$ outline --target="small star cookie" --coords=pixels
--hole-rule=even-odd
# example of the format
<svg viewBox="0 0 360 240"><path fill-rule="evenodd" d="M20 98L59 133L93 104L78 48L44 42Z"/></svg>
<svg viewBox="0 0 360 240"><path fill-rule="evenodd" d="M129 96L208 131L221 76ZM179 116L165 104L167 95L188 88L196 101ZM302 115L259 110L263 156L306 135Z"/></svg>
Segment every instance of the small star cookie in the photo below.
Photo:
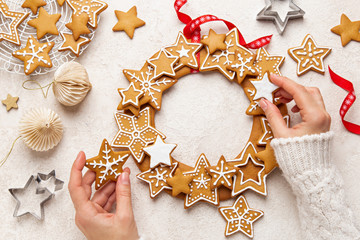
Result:
<svg viewBox="0 0 360 240"><path fill-rule="evenodd" d="M56 26L57 21L61 18L61 14L48 14L45 9L42 6L39 11L38 17L27 22L29 23L27 24L37 29L37 38L40 39L48 33L50 34L57 35L59 34L58 30Z"/></svg>
<svg viewBox="0 0 360 240"><path fill-rule="evenodd" d="M214 30L210 29L209 32L208 36L204 36L200 43L204 44L207 47L210 53L211 54L212 54L217 50L225 50L227 49L227 45L225 43L226 34L217 34Z"/></svg>
<svg viewBox="0 0 360 240"><path fill-rule="evenodd" d="M277 166L278 168L278 164L276 160L275 153L273 149L270 145L271 140L266 145L265 150L259 152L255 154L255 157L264 162L265 167L264 172L265 170L265 174L270 174Z"/></svg>
<svg viewBox="0 0 360 240"><path fill-rule="evenodd" d="M186 195L184 206L185 208L189 208L199 201L203 201L208 202L215 205L219 205L219 198L217 189L211 189L211 175L207 174L206 168L210 166L209 162L204 154L201 154L196 163L196 165L193 171L185 172L184 175L189 177L189 175L194 177L190 185L190 194Z"/></svg>
<svg viewBox="0 0 360 240"><path fill-rule="evenodd" d="M255 155L257 152L254 146L250 141L248 143L238 158L228 162L234 162L235 167L239 168L234 178L234 182L232 192L232 196L235 196L243 192L248 189L250 189L257 193L265 196L267 195L266 184L266 179L267 175L265 173L265 167L263 163L257 159Z"/></svg>
<svg viewBox="0 0 360 240"><path fill-rule="evenodd" d="M74 38L77 41L79 38L81 34L90 34L91 32L87 26L88 20L89 20L89 16L85 13L81 13L80 15L72 15L72 20L71 22L66 24L65 26L72 31Z"/></svg>
<svg viewBox="0 0 360 240"><path fill-rule="evenodd" d="M8 94L6 99L2 100L2 103L6 106L6 110L9 111L13 108L16 109L18 108L17 102L19 99L19 97L12 97L12 95Z"/></svg>
<svg viewBox="0 0 360 240"><path fill-rule="evenodd" d="M176 196L180 194L180 193L189 194L191 193L190 188L190 184L193 180L194 177L191 175L184 175L182 171L178 168L177 168L173 177L167 179L167 184L169 184L172 188L172 196Z"/></svg>
<svg viewBox="0 0 360 240"><path fill-rule="evenodd" d="M82 14L82 13L86 13L88 15L89 19L89 20L88 24L92 27L96 29L98 24L98 15L105 10L108 6L106 3L100 0L66 0L66 1L72 9L73 11L73 15L78 16Z"/></svg>
<svg viewBox="0 0 360 240"><path fill-rule="evenodd" d="M156 57L147 60L150 66L154 68L154 78L158 78L162 76L162 75L166 75L174 78L175 74L174 65L178 62L179 58L180 57L174 56L166 51L167 50L161 49L163 50L160 50Z"/></svg>
<svg viewBox="0 0 360 240"><path fill-rule="evenodd" d="M179 32L177 39L175 44L164 48L164 49L173 55L179 57L179 63L173 68L176 70L184 66L185 66L196 69L199 67L196 57L196 55L201 48L203 44L196 43L192 43L187 40L182 32Z"/></svg>
<svg viewBox="0 0 360 240"><path fill-rule="evenodd" d="M178 163L176 163L170 166L166 166L160 165L153 169L150 169L137 175L137 178L146 182L149 184L149 189L151 198L154 198L161 192L165 189L171 189L171 186L167 183L168 179L172 177Z"/></svg>
<svg viewBox="0 0 360 240"><path fill-rule="evenodd" d="M154 144L144 148L145 153L150 156L150 168L152 169L158 166L159 165L164 165L171 166L172 158L171 159L171 154L177 146L176 144L166 144L163 140L160 135L157 135L157 136L156 140Z"/></svg>
<svg viewBox="0 0 360 240"><path fill-rule="evenodd" d="M345 46L352 40L360 42L360 21L355 21L353 22L344 14L341 15L341 20L340 25L338 25L332 28L331 31L341 37L342 46Z"/></svg>
<svg viewBox="0 0 360 240"><path fill-rule="evenodd" d="M21 7L26 8L30 8L33 14L36 14L38 10L38 8L46 5L47 3L43 0L25 0L23 4L22 3Z"/></svg>
<svg viewBox="0 0 360 240"><path fill-rule="evenodd" d="M15 11L11 11L9 10L7 5L4 0L0 0L0 12L4 18L5 19L2 20L11 19L11 21L6 29L8 31L4 32L0 31L0 41L5 40L9 42L14 44L19 45L21 44L17 28L27 17L30 14L28 13L19 12Z"/></svg>
<svg viewBox="0 0 360 240"><path fill-rule="evenodd" d="M60 33L64 41L60 47L59 46L58 51L64 51L69 50L73 53L78 57L79 57L80 51L81 46L82 46L90 42L91 40L87 38L83 37L81 37L77 40L74 39L73 34L71 34L60 32L62 33Z"/></svg>
<svg viewBox="0 0 360 240"><path fill-rule="evenodd" d="M247 202L245 197L241 195L234 203L232 206L226 207L219 207L219 211L224 218L227 222L225 232L225 236L229 236L239 231L241 232L250 238L253 238L254 233L253 228L253 223L265 214L261 211L250 208Z"/></svg>
<svg viewBox="0 0 360 240"><path fill-rule="evenodd" d="M264 146L268 143L274 138L272 130L270 124L267 119L266 117L261 117L260 122L261 122L262 134L257 143L258 146ZM289 127L290 121L290 117L291 116L287 115L283 117L283 118L286 123L287 127Z"/></svg>
<svg viewBox="0 0 360 240"><path fill-rule="evenodd" d="M50 68L52 67L52 63L50 58L48 54L54 46L54 42L40 43L32 36L30 36L27 42L26 47L12 53L13 56L24 62L24 71L26 75L28 75L32 73L36 68L40 66Z"/></svg>
<svg viewBox="0 0 360 240"><path fill-rule="evenodd" d="M262 98L264 98L273 103L274 101L273 93L278 89L279 89L279 87L272 83L269 79L269 74L267 71L260 80L256 79L252 80L250 80L251 84L254 86L255 90L255 94L253 98L253 100L259 100Z"/></svg>
<svg viewBox="0 0 360 240"><path fill-rule="evenodd" d="M254 66L255 59L255 55L248 50L241 46L236 49L235 52L234 61L226 68L229 70L236 72L238 82L240 85L245 78L245 77L249 75L250 76L256 76L258 75L258 71L255 65Z"/></svg>
<svg viewBox="0 0 360 240"><path fill-rule="evenodd" d="M131 39L133 38L135 29L137 28L145 25L145 22L137 17L137 10L136 6L133 6L128 12L124 12L117 10L115 10L115 14L118 20L117 24L113 27L113 31L125 31L125 32Z"/></svg>
<svg viewBox="0 0 360 240"><path fill-rule="evenodd" d="M154 112L149 106L140 111L138 116L130 116L124 113L120 112L115 112L115 119L119 128L119 131L114 138L112 142L111 146L115 148L125 148L129 149L132 155L138 163L142 163L144 156L144 148L155 142L158 135L165 139L165 136L152 126L153 124L153 118Z"/></svg>
<svg viewBox="0 0 360 240"><path fill-rule="evenodd" d="M299 76L311 70L324 74L325 72L324 62L324 58L331 52L331 48L327 47L318 47L315 41L309 33L304 39L301 46L288 49L288 54L298 63L297 68L297 75Z"/></svg>
<svg viewBox="0 0 360 240"><path fill-rule="evenodd" d="M96 190L100 188L108 182L112 181L116 182L118 177L120 176L123 171L122 167L125 163L130 155L130 152L126 151L118 152L113 152L107 140L105 138L102 143L101 147L99 151L99 155L95 157L86 160L85 166L96 173L95 188Z"/></svg>
<svg viewBox="0 0 360 240"><path fill-rule="evenodd" d="M211 177L211 187L212 189L217 188L223 185L231 190L232 188L233 180L233 176L236 174L237 168L233 167L229 164L228 164L225 159L222 155L216 166L212 166L205 169Z"/></svg>
<svg viewBox="0 0 360 240"><path fill-rule="evenodd" d="M118 91L121 97L122 97L121 106L124 107L131 105L138 108L140 107L139 104L139 99L144 95L144 91L140 90L135 87L133 82L132 81L128 87L129 88L122 89L118 89Z"/></svg>

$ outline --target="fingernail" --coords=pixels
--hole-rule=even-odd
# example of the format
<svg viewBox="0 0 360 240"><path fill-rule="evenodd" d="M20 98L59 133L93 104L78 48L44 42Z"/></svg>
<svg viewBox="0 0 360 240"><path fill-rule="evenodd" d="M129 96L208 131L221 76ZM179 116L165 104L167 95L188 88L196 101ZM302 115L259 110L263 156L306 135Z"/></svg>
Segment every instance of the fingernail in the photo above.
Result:
<svg viewBox="0 0 360 240"><path fill-rule="evenodd" d="M265 99L261 99L259 103L260 106L263 111L266 111L268 107L267 102L266 103Z"/></svg>
<svg viewBox="0 0 360 240"><path fill-rule="evenodd" d="M79 159L82 152L80 151L77 156L76 159L76 160Z"/></svg>
<svg viewBox="0 0 360 240"><path fill-rule="evenodd" d="M127 172L123 172L120 176L121 184L126 185L130 185L130 183L129 174Z"/></svg>

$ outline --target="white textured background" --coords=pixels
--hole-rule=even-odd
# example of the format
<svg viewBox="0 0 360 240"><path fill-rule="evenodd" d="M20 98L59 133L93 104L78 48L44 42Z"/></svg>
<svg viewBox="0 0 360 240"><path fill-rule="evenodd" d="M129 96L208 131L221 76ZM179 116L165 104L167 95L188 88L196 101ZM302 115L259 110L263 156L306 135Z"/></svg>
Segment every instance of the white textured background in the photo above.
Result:
<svg viewBox="0 0 360 240"><path fill-rule="evenodd" d="M140 69L146 60L163 46L175 43L177 33L185 26L177 20L172 0L108 0L109 7L102 15L94 40L86 51L78 60L87 68L93 88L83 103L73 108L66 108L58 103L51 92L46 100L39 91L29 91L22 89L21 84L27 77L0 71L0 99L5 99L8 93L20 97L18 110L7 112L4 106L0 106L0 159L9 150L11 143L18 135L18 123L23 113L33 107L47 107L55 110L62 118L65 128L64 138L55 149L45 153L37 153L30 150L20 141L16 144L13 152L6 163L0 170L0 239L83 239L81 232L75 227L73 206L66 187L45 205L46 219L42 223L30 216L18 219L11 216L16 205L7 188L23 186L31 174L39 172L47 173L56 168L58 177L68 183L70 167L79 150L84 150L89 157L97 155L102 139L107 137L110 141L118 130L113 115L120 100L116 88L129 85L122 73L123 68ZM296 1L306 13L304 19L290 22L283 36L279 35L271 22L255 21L256 15L264 6L264 0L231 0L221 1L189 0L182 10L194 17L209 13L228 20L237 25L247 41L269 34L275 34L268 49L269 53L286 55L285 62L281 69L283 74L307 86L316 86L321 89L327 108L333 119L332 130L336 132L333 150L333 162L344 178L347 201L360 220L360 193L358 183L360 179L360 137L346 131L341 123L338 111L346 92L331 82L328 72L323 76L312 71L299 78L295 75L296 64L287 54L287 49L300 44L307 33L311 33L319 45L330 46L333 50L326 60L336 73L352 81L358 93L360 89L360 43L352 42L343 49L338 36L330 32L331 27L339 24L341 13L346 13L351 20L360 20L358 1L312 0ZM162 111L156 114L156 127L167 135L167 141L179 144L173 157L193 166L199 154L205 153L211 163L215 163L222 154L228 158L235 157L242 149L250 132L251 118L244 114L248 102L240 87L231 83L218 73L207 73L184 77L164 95ZM133 204L139 231L150 239L224 239L225 222L213 205L199 204L188 210L183 210L183 201L161 193L155 201L149 198L148 185L135 178L138 170L130 159L126 164L132 171ZM245 194L251 207L262 209L266 215L255 224L255 239L301 239L295 199L280 170L276 170L267 179L269 195L265 198L249 192ZM138 6L138 16L146 21L146 25L136 30L134 39L130 40L124 33L115 33L111 30L116 21L114 9L126 11L134 5ZM358 100L348 114L347 119L360 123L360 101ZM210 23L202 28L206 34L209 27L215 27L216 31L225 33L227 29L220 23ZM52 81L52 73L35 79L44 84ZM235 234L231 239L247 239L243 234ZM222 206L231 205L233 200L222 202Z"/></svg>

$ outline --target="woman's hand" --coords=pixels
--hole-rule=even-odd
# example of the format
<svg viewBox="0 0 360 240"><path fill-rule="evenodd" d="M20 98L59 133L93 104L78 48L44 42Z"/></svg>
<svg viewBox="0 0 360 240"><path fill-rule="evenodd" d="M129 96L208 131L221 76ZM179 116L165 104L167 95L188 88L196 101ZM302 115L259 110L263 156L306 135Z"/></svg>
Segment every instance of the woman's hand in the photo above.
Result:
<svg viewBox="0 0 360 240"><path fill-rule="evenodd" d="M294 100L296 105L290 110L295 113L299 112L303 121L291 128L288 128L278 108L272 103L265 99L262 99L259 104L263 110L272 129L275 138L288 138L306 135L317 134L326 132L330 130L331 119L325 108L324 102L321 94L318 88L305 87L285 77L275 75L271 74L271 82L281 88L275 93L275 97L279 97L282 103L288 103Z"/></svg>
<svg viewBox="0 0 360 240"><path fill-rule="evenodd" d="M92 192L91 187L95 179L95 173L91 171L87 171L82 177L82 171L85 165L86 159L84 152L80 152L72 166L68 188L76 211L75 222L79 229L81 230L88 240L134 240L139 238L131 204L131 194L129 174L131 170L127 167L119 177L117 182L109 182L100 189L94 193L91 199ZM115 213L109 213L115 201L117 205Z"/></svg>

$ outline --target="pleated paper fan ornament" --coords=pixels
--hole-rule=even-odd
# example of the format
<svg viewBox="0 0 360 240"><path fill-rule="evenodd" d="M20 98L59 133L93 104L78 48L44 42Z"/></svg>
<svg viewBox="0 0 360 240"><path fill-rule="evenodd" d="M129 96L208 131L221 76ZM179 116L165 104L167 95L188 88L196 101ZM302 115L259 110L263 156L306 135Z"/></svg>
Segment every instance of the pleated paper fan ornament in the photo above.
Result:
<svg viewBox="0 0 360 240"><path fill-rule="evenodd" d="M69 62L64 64L58 68L54 75L54 81L52 86L54 94L57 100L62 104L66 106L73 106L79 104L85 98L87 94L91 89L92 86L89 79L86 69L80 64L76 62Z"/></svg>
<svg viewBox="0 0 360 240"><path fill-rule="evenodd" d="M45 151L49 150L53 148L59 143L62 138L63 134L63 125L60 118L58 114L53 111L54 110L43 108L36 108L32 109L24 115L20 122L20 126L19 128L21 137L26 145L30 148L36 151Z"/></svg>

